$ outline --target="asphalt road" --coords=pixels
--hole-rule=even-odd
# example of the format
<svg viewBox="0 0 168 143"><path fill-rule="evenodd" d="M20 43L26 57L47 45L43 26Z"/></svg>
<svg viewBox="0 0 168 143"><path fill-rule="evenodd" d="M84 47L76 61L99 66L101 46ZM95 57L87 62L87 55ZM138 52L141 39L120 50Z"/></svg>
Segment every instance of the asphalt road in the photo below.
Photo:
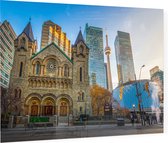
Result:
<svg viewBox="0 0 168 143"><path fill-rule="evenodd" d="M142 127L141 125L135 125L133 126L129 124L124 126L108 125L96 125L90 126L92 125L84 126L74 126L66 127L68 126L54 127L48 127L28 129L20 128L16 129L3 129L1 134L1 138L2 142L7 142L24 141L43 140L57 139L76 138L91 137L110 136L126 135L141 134L159 133L163 133L163 125L158 125L146 126Z"/></svg>

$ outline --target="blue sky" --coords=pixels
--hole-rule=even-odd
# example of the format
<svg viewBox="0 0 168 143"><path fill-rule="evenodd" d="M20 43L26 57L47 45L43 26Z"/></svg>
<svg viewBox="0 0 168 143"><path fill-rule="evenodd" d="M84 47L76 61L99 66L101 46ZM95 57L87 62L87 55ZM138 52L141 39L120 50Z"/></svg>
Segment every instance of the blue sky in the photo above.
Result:
<svg viewBox="0 0 168 143"><path fill-rule="evenodd" d="M67 33L67 37L70 39L72 44L73 44L79 31L80 26L83 32L86 22L90 25L103 28L104 32L104 39L106 32L109 36L109 45L112 49L111 60L111 64L113 83L114 88L118 83L117 76L115 56L114 45L114 41L118 30L130 33L131 39L134 62L135 70L138 78L140 67L144 64L146 65L143 69L141 76L142 79L150 79L149 70L157 65L163 70L163 11L158 9L146 9L134 8L112 7L95 6L81 5L57 4L39 3L17 2L13 2L1 1L1 23L5 20L9 21L13 27L18 36L22 31L28 22L31 16L31 22L35 38L37 38L39 47L40 49L42 23L43 25L44 21L51 20L55 23L61 26L63 31ZM104 45L105 47L105 40Z"/></svg>

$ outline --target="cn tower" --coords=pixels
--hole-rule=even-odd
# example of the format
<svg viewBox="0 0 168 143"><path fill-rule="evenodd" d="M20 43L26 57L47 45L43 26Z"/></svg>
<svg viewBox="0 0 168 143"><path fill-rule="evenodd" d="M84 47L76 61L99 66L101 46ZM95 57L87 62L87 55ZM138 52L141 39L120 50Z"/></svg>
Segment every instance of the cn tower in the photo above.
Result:
<svg viewBox="0 0 168 143"><path fill-rule="evenodd" d="M107 75L108 89L111 93L113 89L112 82L111 70L110 65L110 58L111 50L109 46L108 45L108 37L106 34L106 42L105 53L107 56Z"/></svg>

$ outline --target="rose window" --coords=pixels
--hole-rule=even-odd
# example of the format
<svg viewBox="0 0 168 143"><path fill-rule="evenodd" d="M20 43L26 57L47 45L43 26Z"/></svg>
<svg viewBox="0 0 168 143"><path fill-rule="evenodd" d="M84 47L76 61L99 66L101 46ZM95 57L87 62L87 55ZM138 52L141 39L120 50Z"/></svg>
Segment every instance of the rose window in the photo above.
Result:
<svg viewBox="0 0 168 143"><path fill-rule="evenodd" d="M47 73L55 73L56 71L56 62L53 58L52 60L49 60L47 64Z"/></svg>

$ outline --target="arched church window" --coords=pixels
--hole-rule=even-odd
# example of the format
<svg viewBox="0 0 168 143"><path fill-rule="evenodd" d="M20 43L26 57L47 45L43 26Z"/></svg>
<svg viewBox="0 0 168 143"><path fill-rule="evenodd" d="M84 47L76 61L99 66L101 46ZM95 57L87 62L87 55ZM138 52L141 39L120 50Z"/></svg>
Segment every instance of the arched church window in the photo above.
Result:
<svg viewBox="0 0 168 143"><path fill-rule="evenodd" d="M36 75L40 75L40 69L41 71L40 63L38 61L36 64Z"/></svg>
<svg viewBox="0 0 168 143"><path fill-rule="evenodd" d="M81 99L82 97L82 101L84 101L84 92L82 92Z"/></svg>
<svg viewBox="0 0 168 143"><path fill-rule="evenodd" d="M67 77L69 76L69 69L68 65L65 65L64 68L64 76Z"/></svg>
<svg viewBox="0 0 168 143"><path fill-rule="evenodd" d="M20 65L19 77L22 77L23 67L23 62L21 62Z"/></svg>
<svg viewBox="0 0 168 143"><path fill-rule="evenodd" d="M14 97L17 98L17 95L18 93L16 88L14 91Z"/></svg>
<svg viewBox="0 0 168 143"><path fill-rule="evenodd" d="M78 98L78 102L83 102L84 100L84 92L80 92L82 91L78 92L78 96L79 94Z"/></svg>
<svg viewBox="0 0 168 143"><path fill-rule="evenodd" d="M82 67L80 67L80 82L82 82Z"/></svg>
<svg viewBox="0 0 168 143"><path fill-rule="evenodd" d="M24 37L21 39L21 48L25 48L26 40Z"/></svg>
<svg viewBox="0 0 168 143"><path fill-rule="evenodd" d="M80 96L78 96L78 101L80 101Z"/></svg>
<svg viewBox="0 0 168 143"><path fill-rule="evenodd" d="M19 89L18 92L18 97L21 98L21 89Z"/></svg>
<svg viewBox="0 0 168 143"><path fill-rule="evenodd" d="M84 51L83 46L80 46L79 50L80 54L83 54L83 49Z"/></svg>
<svg viewBox="0 0 168 143"><path fill-rule="evenodd" d="M83 107L80 107L80 111L81 113L83 109L81 108Z"/></svg>

